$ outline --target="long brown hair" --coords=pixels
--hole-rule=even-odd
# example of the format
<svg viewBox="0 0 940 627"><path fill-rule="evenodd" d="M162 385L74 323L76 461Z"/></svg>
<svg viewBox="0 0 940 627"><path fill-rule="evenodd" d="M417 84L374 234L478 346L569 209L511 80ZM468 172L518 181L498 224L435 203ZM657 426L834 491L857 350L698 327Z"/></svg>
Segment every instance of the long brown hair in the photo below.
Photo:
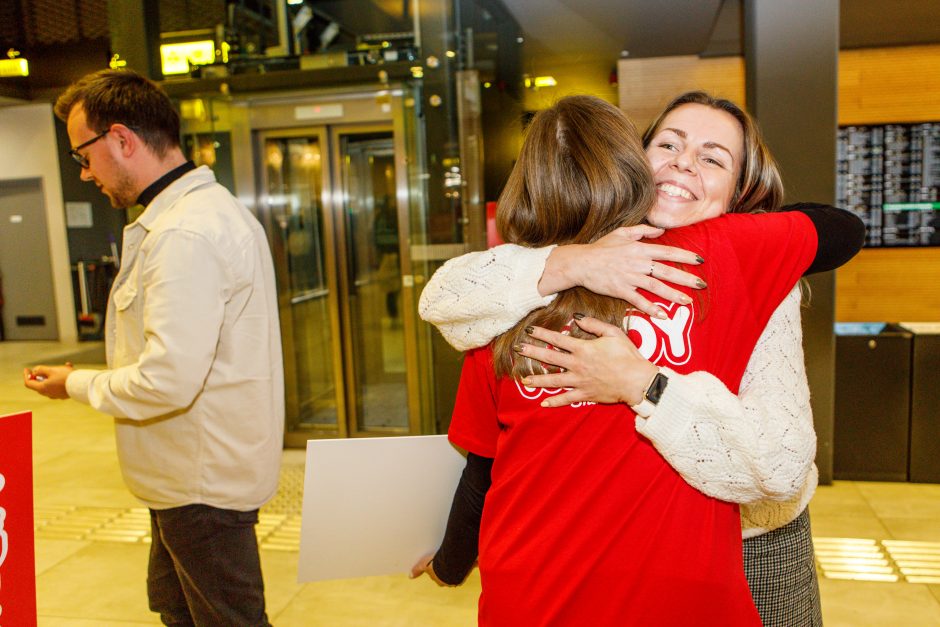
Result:
<svg viewBox="0 0 940 627"><path fill-rule="evenodd" d="M764 140L761 131L752 116L732 101L715 97L703 91L691 91L679 95L668 104L646 130L643 136L643 144L645 148L659 131L667 115L680 106L687 104L697 104L726 112L735 118L740 125L743 133L744 153L744 164L731 201L728 211L738 213L751 213L759 211L772 211L779 208L783 199L783 188L779 168Z"/></svg>
<svg viewBox="0 0 940 627"><path fill-rule="evenodd" d="M497 226L504 241L531 247L540 247L552 244L585 244L595 241L620 226L629 226L641 223L656 200L650 167L635 127L621 111L607 102L591 96L570 96L560 100L552 107L538 113L530 123L519 156L498 202ZM525 376L535 370L529 359L514 358L513 346L527 338L525 327L532 325L561 330L577 311L621 327L628 304L623 300L596 294L580 286L560 292L550 305L532 312L494 342L494 365L497 375Z"/></svg>

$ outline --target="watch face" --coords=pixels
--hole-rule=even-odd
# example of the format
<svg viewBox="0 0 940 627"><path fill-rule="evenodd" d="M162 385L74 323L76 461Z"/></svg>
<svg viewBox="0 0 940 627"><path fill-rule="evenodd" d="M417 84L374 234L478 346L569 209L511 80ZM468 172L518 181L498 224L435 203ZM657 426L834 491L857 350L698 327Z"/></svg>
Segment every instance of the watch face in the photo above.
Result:
<svg viewBox="0 0 940 627"><path fill-rule="evenodd" d="M650 385L646 393L646 399L655 404L658 404L668 383L668 377L661 373L657 373Z"/></svg>

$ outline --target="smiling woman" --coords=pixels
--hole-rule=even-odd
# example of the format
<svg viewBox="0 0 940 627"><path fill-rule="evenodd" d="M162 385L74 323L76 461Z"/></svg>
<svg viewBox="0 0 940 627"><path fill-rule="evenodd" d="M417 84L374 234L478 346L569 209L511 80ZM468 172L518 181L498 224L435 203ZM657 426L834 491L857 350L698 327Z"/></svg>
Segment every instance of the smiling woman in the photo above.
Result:
<svg viewBox="0 0 940 627"><path fill-rule="evenodd" d="M684 141L672 146L673 152L690 141L699 147L698 162L682 161L686 166L692 162L704 178L712 168L730 168L734 174L731 180L731 195L726 210L733 213L745 213L776 210L783 202L783 189L778 168L764 141L760 130L753 118L737 105L729 100L716 98L703 91L691 91L677 96L661 111L644 133L643 142L658 182L660 154L657 144L661 141L670 145L670 138L678 137ZM682 222L690 224L695 220Z"/></svg>
<svg viewBox="0 0 940 627"><path fill-rule="evenodd" d="M672 228L719 216L727 211L731 204L736 182L740 175L743 149L743 130L731 114L699 104L689 103L676 108L663 119L660 128L647 146L647 155L653 170L658 199L656 206L651 210L647 218L655 227Z"/></svg>

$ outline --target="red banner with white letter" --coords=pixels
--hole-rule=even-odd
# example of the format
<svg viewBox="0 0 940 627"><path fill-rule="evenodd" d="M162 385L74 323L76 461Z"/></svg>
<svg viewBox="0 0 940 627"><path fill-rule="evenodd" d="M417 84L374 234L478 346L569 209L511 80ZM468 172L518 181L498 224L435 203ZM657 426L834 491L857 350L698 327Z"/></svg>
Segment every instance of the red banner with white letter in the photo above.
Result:
<svg viewBox="0 0 940 627"><path fill-rule="evenodd" d="M0 417L0 625L33 627L37 624L35 576L31 431L31 414L27 412Z"/></svg>

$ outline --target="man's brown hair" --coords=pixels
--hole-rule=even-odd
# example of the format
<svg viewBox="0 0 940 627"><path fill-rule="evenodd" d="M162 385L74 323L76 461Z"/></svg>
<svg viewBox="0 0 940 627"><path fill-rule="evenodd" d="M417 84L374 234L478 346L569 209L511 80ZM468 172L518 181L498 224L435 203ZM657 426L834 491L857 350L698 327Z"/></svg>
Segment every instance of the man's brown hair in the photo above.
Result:
<svg viewBox="0 0 940 627"><path fill-rule="evenodd" d="M54 111L59 119L66 121L74 107L80 105L85 113L88 127L96 133L102 133L116 123L123 124L133 130L158 157L163 157L169 148L180 147L180 119L169 98L156 84L134 71L106 69L85 76L69 87L56 101Z"/></svg>
<svg viewBox="0 0 940 627"><path fill-rule="evenodd" d="M613 105L592 96L571 96L560 100L552 107L538 113L530 123L520 154L498 202L497 225L502 238L507 242L533 247L555 244L585 244L595 241L620 226L629 226L641 223L656 200L651 170L637 131L628 118ZM525 328L532 324L560 331L577 311L621 327L629 305L623 300L596 294L581 286L561 291L550 305L532 312L511 329L497 338L494 344L494 366L498 375L522 376L534 371L529 359L514 358L512 346L526 339Z"/></svg>

